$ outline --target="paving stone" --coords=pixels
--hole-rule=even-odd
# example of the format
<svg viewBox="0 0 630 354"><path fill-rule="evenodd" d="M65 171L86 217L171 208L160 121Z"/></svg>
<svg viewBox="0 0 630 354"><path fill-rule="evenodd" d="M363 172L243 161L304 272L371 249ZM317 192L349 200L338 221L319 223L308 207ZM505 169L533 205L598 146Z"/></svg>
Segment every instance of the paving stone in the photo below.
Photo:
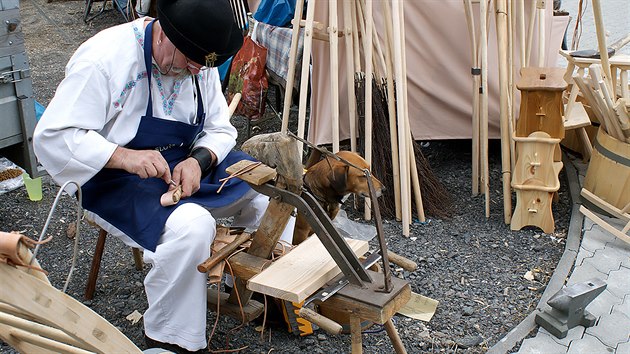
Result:
<svg viewBox="0 0 630 354"><path fill-rule="evenodd" d="M614 353L615 349L611 347L605 345L595 337L587 334L586 333L582 339L571 342L568 349L567 354L573 354L598 353L602 354L609 353Z"/></svg>
<svg viewBox="0 0 630 354"><path fill-rule="evenodd" d="M548 336L557 343L564 346L568 347L571 341L578 340L582 338L585 331L585 327L581 326L576 326L568 331L567 336L561 339L555 336L542 327L540 327L537 337Z"/></svg>
<svg viewBox="0 0 630 354"><path fill-rule="evenodd" d="M614 238L616 239L612 242L608 244L610 245L614 245L616 249L617 249L622 252L628 257L630 257L630 244L619 238Z"/></svg>
<svg viewBox="0 0 630 354"><path fill-rule="evenodd" d="M586 310L594 316L600 318L601 316L610 314L613 310L613 306L622 304L622 298L613 295L609 290L605 290L600 294L588 305L587 304Z"/></svg>
<svg viewBox="0 0 630 354"><path fill-rule="evenodd" d="M601 279L607 282L608 275L597 270L592 264L585 262L579 266L575 267L567 282L567 286L586 281L596 278Z"/></svg>
<svg viewBox="0 0 630 354"><path fill-rule="evenodd" d="M612 348L616 348L618 344L628 342L630 334L630 318L624 314L619 312L615 312L608 315L603 315L596 324L595 326L587 328L585 338L587 334L594 336L607 346Z"/></svg>
<svg viewBox="0 0 630 354"><path fill-rule="evenodd" d="M619 312L628 316L630 316L630 295L626 295L623 302L621 304L617 304L613 305L613 308L611 313L614 312Z"/></svg>
<svg viewBox="0 0 630 354"><path fill-rule="evenodd" d="M517 354L565 354L567 351L567 347L563 345L557 343L548 335L539 335L539 336L532 338L527 339L523 341L521 346Z"/></svg>
<svg viewBox="0 0 630 354"><path fill-rule="evenodd" d="M585 259L582 265L588 263L594 266L598 270L603 273L608 274L614 270L618 270L621 266L621 259L617 253L615 253L612 246L606 245L603 249L599 249L595 251L593 257Z"/></svg>
<svg viewBox="0 0 630 354"><path fill-rule="evenodd" d="M630 353L630 342L626 342L618 345L617 348L616 353L619 354L626 354Z"/></svg>
<svg viewBox="0 0 630 354"><path fill-rule="evenodd" d="M580 249L576 258L575 262L575 266L579 266L583 264L583 261L584 259L593 257L594 253L583 248L580 248Z"/></svg>
<svg viewBox="0 0 630 354"><path fill-rule="evenodd" d="M610 242L612 243L607 243L604 249L606 252L617 257L621 261L621 265L630 268L630 244L626 243L626 242L619 239L615 239L619 241Z"/></svg>
<svg viewBox="0 0 630 354"><path fill-rule="evenodd" d="M610 272L606 281L607 285L607 289L616 296L620 298L626 297L624 296L630 293L630 268L622 267L618 270Z"/></svg>
<svg viewBox="0 0 630 354"><path fill-rule="evenodd" d="M589 251L594 252L599 249L603 249L608 242L612 242L617 238L613 235L605 231L597 225L592 223L587 217L585 220L585 225L581 247ZM593 226L589 227L587 226L587 222Z"/></svg>

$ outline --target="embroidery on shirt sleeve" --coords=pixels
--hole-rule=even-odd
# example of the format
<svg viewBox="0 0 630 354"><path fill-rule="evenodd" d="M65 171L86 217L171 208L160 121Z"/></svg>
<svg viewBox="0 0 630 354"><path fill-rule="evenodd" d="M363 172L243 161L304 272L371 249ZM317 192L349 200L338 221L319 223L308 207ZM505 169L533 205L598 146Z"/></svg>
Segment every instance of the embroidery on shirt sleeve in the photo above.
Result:
<svg viewBox="0 0 630 354"><path fill-rule="evenodd" d="M118 98L113 104L115 108L117 108L121 107L123 103L126 99L126 97L132 89L136 86L139 81L144 79L148 76L145 70L137 75L135 79L130 81L126 83Z"/></svg>

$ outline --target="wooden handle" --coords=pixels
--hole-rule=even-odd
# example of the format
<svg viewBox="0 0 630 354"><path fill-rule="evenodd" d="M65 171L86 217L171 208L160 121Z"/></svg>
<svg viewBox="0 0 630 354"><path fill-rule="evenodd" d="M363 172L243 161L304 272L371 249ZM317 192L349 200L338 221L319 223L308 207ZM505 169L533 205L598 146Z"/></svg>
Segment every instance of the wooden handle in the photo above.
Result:
<svg viewBox="0 0 630 354"><path fill-rule="evenodd" d="M387 252L388 259L390 262L395 264L410 272L414 272L417 268L417 264L411 260L395 253L390 251Z"/></svg>
<svg viewBox="0 0 630 354"><path fill-rule="evenodd" d="M234 113L240 102L242 95L241 93L236 93L233 98L228 107L229 114L230 118Z"/></svg>
<svg viewBox="0 0 630 354"><path fill-rule="evenodd" d="M310 309L303 306L299 311L299 316L317 325L328 333L334 335L340 334L343 328L341 325L330 319L321 315Z"/></svg>
<svg viewBox="0 0 630 354"><path fill-rule="evenodd" d="M248 233L243 233L236 237L234 241L227 245L207 259L207 260L197 266L198 271L202 273L206 273L207 272L221 261L225 259L228 256L242 244L248 240L252 236Z"/></svg>

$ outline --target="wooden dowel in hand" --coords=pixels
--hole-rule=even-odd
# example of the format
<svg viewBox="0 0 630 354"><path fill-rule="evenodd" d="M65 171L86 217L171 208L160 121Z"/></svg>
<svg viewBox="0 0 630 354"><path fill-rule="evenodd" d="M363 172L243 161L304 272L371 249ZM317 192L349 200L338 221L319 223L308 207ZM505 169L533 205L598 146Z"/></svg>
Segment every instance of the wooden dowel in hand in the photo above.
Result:
<svg viewBox="0 0 630 354"><path fill-rule="evenodd" d="M177 204L181 198L182 190L181 184L180 186L163 194L160 199L160 202L163 207L170 206Z"/></svg>
<svg viewBox="0 0 630 354"><path fill-rule="evenodd" d="M205 261L197 266L197 270L202 273L206 273L216 265L227 257L233 252L241 245L248 240L249 240L251 235L248 233L242 233L232 242L227 245L214 254Z"/></svg>

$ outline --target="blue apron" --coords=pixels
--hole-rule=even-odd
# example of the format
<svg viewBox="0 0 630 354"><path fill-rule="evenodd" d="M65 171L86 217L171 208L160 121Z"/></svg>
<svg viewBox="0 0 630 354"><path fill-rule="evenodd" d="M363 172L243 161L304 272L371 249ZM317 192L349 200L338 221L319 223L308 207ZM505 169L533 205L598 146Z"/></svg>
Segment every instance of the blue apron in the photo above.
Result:
<svg viewBox="0 0 630 354"><path fill-rule="evenodd" d="M104 168L86 183L82 187L84 208L95 213L127 235L142 247L151 251L155 250L167 219L177 206L183 203L195 203L210 208L227 206L242 197L250 188L246 183L237 178L230 179L223 188L220 194L216 193L221 183L219 179L227 177L226 168L243 159L254 160L251 156L239 151L232 151L210 174L202 178L200 188L193 196L181 200L177 205L166 207L161 206L160 197L168 190L168 186L162 179L156 178L143 179L138 176L119 169ZM198 104L195 123L191 125L181 122L161 119L152 116L151 73L152 22L145 28L144 57L148 77L149 97L146 113L141 119L136 135L125 147L136 150L159 149L172 171L177 164L187 158L194 140L203 130L205 116L201 92L196 76L193 76L197 92Z"/></svg>

